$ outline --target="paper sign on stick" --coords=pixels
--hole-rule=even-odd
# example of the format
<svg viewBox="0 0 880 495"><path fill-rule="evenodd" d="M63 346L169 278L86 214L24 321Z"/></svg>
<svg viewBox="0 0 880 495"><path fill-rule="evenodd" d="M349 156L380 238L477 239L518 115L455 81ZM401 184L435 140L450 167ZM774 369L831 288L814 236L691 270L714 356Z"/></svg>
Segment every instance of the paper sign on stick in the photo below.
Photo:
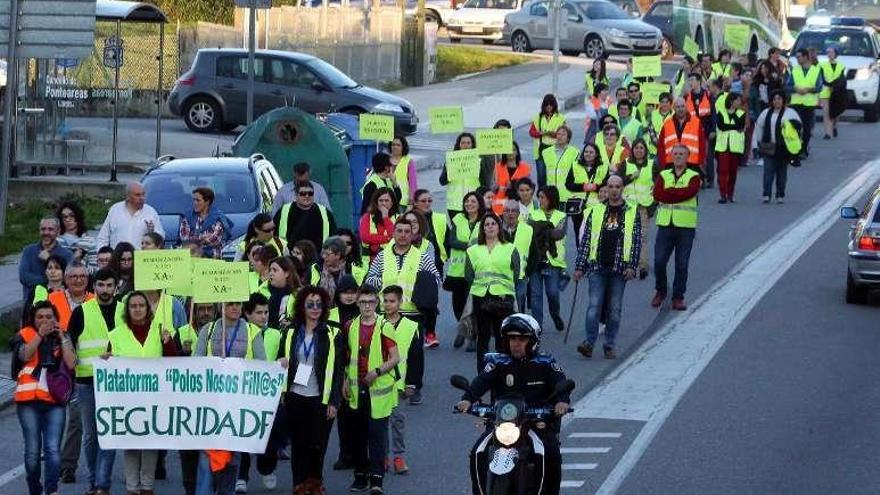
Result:
<svg viewBox="0 0 880 495"><path fill-rule="evenodd" d="M501 155L508 154L513 152L513 129L481 129L476 132L477 149L480 155Z"/></svg>
<svg viewBox="0 0 880 495"><path fill-rule="evenodd" d="M699 47L697 43L689 36L685 36L683 47L683 51L696 62L699 52Z"/></svg>
<svg viewBox="0 0 880 495"><path fill-rule="evenodd" d="M164 289L187 282L189 277L191 258L189 250L183 249L176 249L172 250L137 250L134 254L134 266L136 271L135 284L135 290L155 290Z"/></svg>
<svg viewBox="0 0 880 495"><path fill-rule="evenodd" d="M645 103L650 104L655 104L659 103L659 98L661 94L670 91L669 85L661 83L648 82L641 84L640 89L642 94L645 99Z"/></svg>
<svg viewBox="0 0 880 495"><path fill-rule="evenodd" d="M383 142L390 142L394 136L394 117L389 115L369 114L361 114L359 118L359 138L363 140L373 140Z"/></svg>
<svg viewBox="0 0 880 495"><path fill-rule="evenodd" d="M662 72L661 59L660 55L654 55L652 56L637 56L632 58L633 72L633 77L641 78L642 77L660 77Z"/></svg>
<svg viewBox="0 0 880 495"><path fill-rule="evenodd" d="M194 264L193 277L193 299L195 303L243 302L248 300L250 295L248 273L249 267L247 262L227 262L216 260L200 260Z"/></svg>
<svg viewBox="0 0 880 495"><path fill-rule="evenodd" d="M474 149L469 149L465 150L451 151L446 153L446 159L447 175L452 182L468 177L472 177L479 172L481 162L478 150Z"/></svg>
<svg viewBox="0 0 880 495"><path fill-rule="evenodd" d="M429 115L431 131L432 134L452 133L459 133L464 131L463 111L461 106L443 106L441 107L433 107L429 108Z"/></svg>

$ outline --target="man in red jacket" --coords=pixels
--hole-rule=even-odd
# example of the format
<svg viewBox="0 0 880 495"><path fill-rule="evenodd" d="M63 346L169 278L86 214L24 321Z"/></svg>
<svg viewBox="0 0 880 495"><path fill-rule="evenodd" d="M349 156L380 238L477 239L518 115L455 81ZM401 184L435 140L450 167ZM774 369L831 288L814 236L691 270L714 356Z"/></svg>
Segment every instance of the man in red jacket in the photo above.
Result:
<svg viewBox="0 0 880 495"><path fill-rule="evenodd" d="M701 187L701 178L698 172L689 167L688 161L689 149L683 144L676 144L672 149L673 167L661 171L655 182L654 197L658 204L656 219L658 230L655 246L655 294L651 302L652 307L659 307L667 295L667 265L670 257L675 251L675 274L673 284L673 294L671 306L673 310L685 310L684 294L686 290L689 260L697 223L697 196Z"/></svg>
<svg viewBox="0 0 880 495"><path fill-rule="evenodd" d="M707 139L699 118L690 115L684 98L678 97L673 104L673 117L665 122L658 137L657 144L657 156L661 168L668 168L673 164L673 158L671 152L674 146L681 144L685 145L689 152L686 158L688 166L699 172L701 164L705 162Z"/></svg>

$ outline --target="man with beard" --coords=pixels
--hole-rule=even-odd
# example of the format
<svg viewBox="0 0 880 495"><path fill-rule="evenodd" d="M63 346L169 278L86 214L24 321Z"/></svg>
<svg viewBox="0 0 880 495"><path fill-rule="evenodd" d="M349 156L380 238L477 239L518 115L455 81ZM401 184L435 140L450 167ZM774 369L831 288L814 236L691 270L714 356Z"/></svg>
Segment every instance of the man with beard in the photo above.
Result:
<svg viewBox="0 0 880 495"><path fill-rule="evenodd" d="M77 364L75 369L76 393L82 424L82 445L89 474L89 487L97 495L109 495L115 450L102 450L98 447L93 380L93 362L108 350L109 333L116 325L115 319L117 303L115 296L117 284L117 274L111 270L104 267L94 274L94 297L74 309L71 314L67 332L75 346L77 357Z"/></svg>

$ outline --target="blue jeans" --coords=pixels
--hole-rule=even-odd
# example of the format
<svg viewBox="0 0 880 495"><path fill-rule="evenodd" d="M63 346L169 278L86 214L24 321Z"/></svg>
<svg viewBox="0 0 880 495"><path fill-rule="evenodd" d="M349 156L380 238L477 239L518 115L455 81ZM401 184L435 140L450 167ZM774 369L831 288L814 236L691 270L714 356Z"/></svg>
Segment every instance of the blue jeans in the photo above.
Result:
<svg viewBox="0 0 880 495"><path fill-rule="evenodd" d="M535 165L538 185L538 189L544 187L547 183L547 178L546 165L540 156L535 158Z"/></svg>
<svg viewBox="0 0 880 495"><path fill-rule="evenodd" d="M560 318L560 299L559 299L562 269L554 267L545 267L531 274L529 279L530 301L530 308L533 315L539 324L543 324L543 307L544 291L546 291L551 317Z"/></svg>
<svg viewBox="0 0 880 495"><path fill-rule="evenodd" d="M82 450L84 454L89 476L88 474L89 487L95 487L96 481L96 467L98 447L97 442L97 435L95 413L95 403L94 390L92 384L87 384L76 383L76 398L80 412L82 427Z"/></svg>
<svg viewBox="0 0 880 495"><path fill-rule="evenodd" d="M196 495L233 495L235 491L235 484L238 476L241 454L237 452L233 453L230 463L221 471L215 473L211 471L210 462L207 455L204 451L200 452L196 488Z"/></svg>
<svg viewBox="0 0 880 495"><path fill-rule="evenodd" d="M25 445L24 460L27 482L30 495L42 495L44 487L41 483L41 448L45 466L45 493L53 493L58 491L58 485L61 459L60 452L61 442L66 420L66 407L62 405L51 404L43 401L36 400L17 403L17 414L22 430Z"/></svg>
<svg viewBox="0 0 880 495"><path fill-rule="evenodd" d="M599 323L604 306L606 311L605 346L612 349L615 345L616 336L620 326L622 302L626 281L623 275L606 269L590 272L587 277L589 285L589 305L586 317L586 342L593 346L598 338Z"/></svg>
<svg viewBox="0 0 880 495"><path fill-rule="evenodd" d="M527 295L528 279L520 279L515 283L515 287L517 306L519 312L525 313L527 304Z"/></svg>
<svg viewBox="0 0 880 495"><path fill-rule="evenodd" d="M777 198L785 198L786 187L787 179L788 161L777 157L769 157L765 156L763 169L763 196L768 198L772 197L773 187L775 181L776 195Z"/></svg>
<svg viewBox="0 0 880 495"><path fill-rule="evenodd" d="M673 299L683 299L687 286L689 260L695 234L695 228L667 227L659 227L655 244L655 262L654 266L655 276L655 288L659 293L666 294L668 289L667 276L667 264L673 252L675 252L675 268L673 286Z"/></svg>

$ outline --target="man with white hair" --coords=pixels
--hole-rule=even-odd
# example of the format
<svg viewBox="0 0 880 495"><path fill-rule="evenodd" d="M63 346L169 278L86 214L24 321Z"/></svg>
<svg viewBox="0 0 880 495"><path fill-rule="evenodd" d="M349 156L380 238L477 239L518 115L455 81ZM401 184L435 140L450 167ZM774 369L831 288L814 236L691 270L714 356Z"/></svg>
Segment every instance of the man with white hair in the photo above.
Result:
<svg viewBox="0 0 880 495"><path fill-rule="evenodd" d="M128 242L137 248L140 248L142 237L149 232L154 232L165 237L165 233L161 224L159 216L155 209L145 203L145 191L143 185L138 182L129 182L126 188L126 199L116 203L111 207L97 237L96 246L101 247L108 245L114 247L121 242Z"/></svg>
<svg viewBox="0 0 880 495"><path fill-rule="evenodd" d="M670 167L673 161L672 152L673 147L679 144L685 145L688 150L687 165L698 171L705 160L707 144L707 137L699 117L690 114L687 107L687 101L680 97L674 100L673 107L673 116L664 123L657 140L657 158L661 169Z"/></svg>

